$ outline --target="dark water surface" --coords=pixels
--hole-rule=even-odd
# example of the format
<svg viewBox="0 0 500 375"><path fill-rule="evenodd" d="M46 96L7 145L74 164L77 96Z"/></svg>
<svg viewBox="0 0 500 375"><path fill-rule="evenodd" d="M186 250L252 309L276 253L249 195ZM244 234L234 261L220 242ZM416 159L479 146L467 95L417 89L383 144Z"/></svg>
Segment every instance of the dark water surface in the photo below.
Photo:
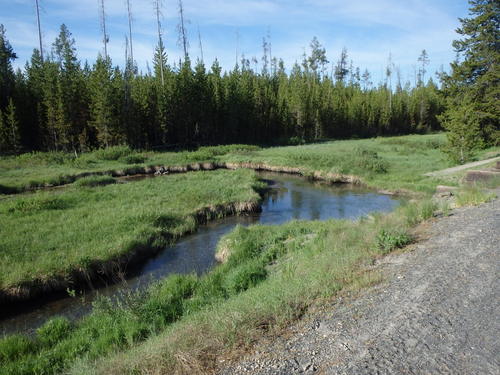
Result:
<svg viewBox="0 0 500 375"><path fill-rule="evenodd" d="M383 195L361 187L346 184L336 185L307 181L303 177L259 171L258 175L269 183L271 188L264 198L262 204L262 212L241 216L233 216L213 221L199 227L195 233L188 235L136 268L127 280L70 297L66 293L48 302L40 303L36 306L31 305L0 321L0 333L31 332L51 317L61 315L73 319L79 318L91 310L93 300L99 295L114 296L123 291L143 288L153 281L174 273L193 273L202 274L213 267L216 263L214 256L217 243L222 236L232 230L237 225L266 224L281 224L294 219L317 220L324 220L333 218L356 219L372 212L390 212L400 203L394 197Z"/></svg>

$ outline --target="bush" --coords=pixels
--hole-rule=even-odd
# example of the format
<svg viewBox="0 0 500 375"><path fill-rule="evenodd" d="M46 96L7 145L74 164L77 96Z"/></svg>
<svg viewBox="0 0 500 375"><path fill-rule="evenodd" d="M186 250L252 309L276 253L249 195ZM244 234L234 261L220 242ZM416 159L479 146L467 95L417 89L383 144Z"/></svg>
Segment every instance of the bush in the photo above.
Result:
<svg viewBox="0 0 500 375"><path fill-rule="evenodd" d="M296 136L289 138L287 142L285 143L288 145L294 146L298 145L302 145L306 143L304 139Z"/></svg>
<svg viewBox="0 0 500 375"><path fill-rule="evenodd" d="M132 155L129 155L121 157L120 157L119 161L126 164L138 164L143 163L146 161L146 157L142 155L136 154Z"/></svg>
<svg viewBox="0 0 500 375"><path fill-rule="evenodd" d="M258 260L255 261L251 261L238 267L229 274L227 276L224 285L229 294L236 294L243 291L255 286L267 277L267 271L262 261Z"/></svg>
<svg viewBox="0 0 500 375"><path fill-rule="evenodd" d="M371 150L357 147L354 151L354 155L353 162L356 167L359 168L377 173L387 173L388 163L380 157L376 151Z"/></svg>
<svg viewBox="0 0 500 375"><path fill-rule="evenodd" d="M412 238L407 232L400 230L393 230L381 229L377 236L377 243L378 247L384 254L389 252L396 248L400 248L412 242Z"/></svg>
<svg viewBox="0 0 500 375"><path fill-rule="evenodd" d="M99 160L104 160L108 161L117 160L123 157L126 157L134 152L127 146L114 146L107 148L98 150L93 152L92 155Z"/></svg>
<svg viewBox="0 0 500 375"><path fill-rule="evenodd" d="M33 165L45 165L43 166L52 165L61 165L72 159L74 159L74 155L62 152L54 151L47 152L35 152L22 154L15 158L19 164L32 166Z"/></svg>

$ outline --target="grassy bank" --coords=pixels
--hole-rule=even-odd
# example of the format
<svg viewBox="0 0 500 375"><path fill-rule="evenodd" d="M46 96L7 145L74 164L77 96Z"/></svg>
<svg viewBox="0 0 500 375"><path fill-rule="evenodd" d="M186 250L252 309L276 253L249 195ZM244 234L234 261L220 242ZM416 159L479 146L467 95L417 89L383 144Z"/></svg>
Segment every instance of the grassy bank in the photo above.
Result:
<svg viewBox="0 0 500 375"><path fill-rule="evenodd" d="M423 173L451 166L438 148L444 143L444 135L428 135L331 142L321 144L263 149L235 146L207 148L191 153L152 153L139 166L164 165L169 166L195 162L227 163L232 166L270 167L298 172L307 176L359 176L366 184L389 190L405 189L419 193L420 202L409 203L389 215L377 215L355 222L336 220L321 222L296 221L280 226L255 226L236 229L219 242L229 256L226 262L205 276L172 276L157 283L144 293L124 295L119 306L113 306L105 299L98 302L92 314L75 323L60 319L50 321L40 328L34 337L10 336L0 340L0 374L18 374L68 372L81 374L107 373L205 373L216 366L217 357L229 351L244 350L264 334L270 334L288 325L303 314L311 304L330 298L345 287L355 289L378 280L378 276L364 271L373 260L412 241L412 229L418 222L430 218L438 207L427 198L437 184L458 184L454 179L424 177ZM13 286L52 279L71 281L75 270L87 272L121 256L141 250L148 251L195 227L200 215L217 215L225 206L235 210L249 208L234 202L257 202L258 196L254 189L256 182L253 172L247 170L219 171L175 175L122 184L107 176L80 177L73 185L52 191L10 196L0 201L1 260L1 288L20 291ZM52 167L60 173L70 173L67 162L38 167L19 167L18 175L45 181ZM128 166L121 157L138 156L128 149L127 155L77 169L84 173ZM21 186L25 183L9 179L15 168L0 171L0 184ZM477 200L477 194L463 197L464 202ZM3 165L20 161L13 158L0 161ZM94 153L80 157L101 160ZM24 176L23 169L31 169Z"/></svg>
<svg viewBox="0 0 500 375"><path fill-rule="evenodd" d="M229 164L233 166L247 165L251 167L265 166L286 171L291 169L307 176L322 176L335 181L349 181L349 178L359 179L363 182L375 187L393 190L404 189L413 191L430 192L437 183L449 181L445 178L423 178L423 173L446 168L452 165L441 151L446 139L445 134L436 134L354 140L336 141L310 145L264 148L253 146L239 145L204 147L192 152L137 152L125 147L116 147L84 154L77 157L73 154L53 153L43 153L27 154L16 157L0 158L0 193L13 193L40 187L70 183L89 174L99 174L119 176L140 173L152 173L161 166L171 167L173 171L183 171L192 167L198 169L201 163ZM481 150L477 155L478 160L500 149Z"/></svg>
<svg viewBox="0 0 500 375"><path fill-rule="evenodd" d="M224 243L231 246L231 255L227 262L205 276L172 276L156 284L144 294L128 295L119 307L112 307L104 300L100 301L92 314L75 324L62 319L56 319L45 324L34 338L11 336L0 341L0 354L3 364L2 373L11 374L56 372L66 368L75 373L149 373L204 372L215 366L214 357L225 349L249 345L262 334L284 326L304 313L308 305L318 298L328 298L347 286L355 288L373 281L373 275L360 272L360 265L367 264L375 258L411 241L409 226L429 216L429 209L418 206L408 207L388 216L376 215L373 219L354 222L338 220L319 222L296 221L280 226L255 226L248 228L239 227L225 238Z"/></svg>
<svg viewBox="0 0 500 375"><path fill-rule="evenodd" d="M13 196L0 202L0 245L1 251L0 274L0 292L6 297L25 297L44 290L65 288L94 272L107 273L118 272L120 262L147 255L183 234L194 230L199 222L206 218L258 208L259 195L253 188L259 184L251 170L196 172L127 183L113 184L109 178L90 178L79 180L79 184L66 189Z"/></svg>
<svg viewBox="0 0 500 375"><path fill-rule="evenodd" d="M230 145L226 146L203 147L195 151L175 152L138 152L124 146L119 146L82 154L78 156L61 152L31 153L13 157L0 157L0 194L6 194L20 192L46 186L54 186L71 183L80 178L84 177L88 174L121 175L135 174L145 168L153 168L160 165L177 166L182 166L194 163L215 161L219 156L229 154L243 154L260 149L256 146L240 145Z"/></svg>

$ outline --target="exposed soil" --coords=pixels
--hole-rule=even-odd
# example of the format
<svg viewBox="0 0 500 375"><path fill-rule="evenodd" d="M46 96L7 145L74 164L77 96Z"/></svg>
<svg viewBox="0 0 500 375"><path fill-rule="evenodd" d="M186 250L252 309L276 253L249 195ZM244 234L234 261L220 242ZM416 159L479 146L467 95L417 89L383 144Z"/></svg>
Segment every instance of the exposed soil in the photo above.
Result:
<svg viewBox="0 0 500 375"><path fill-rule="evenodd" d="M357 297L338 298L336 302L318 311L312 313L278 337L263 339L254 352L228 367L221 362L219 372L223 374L294 374L298 373L341 374L500 374L500 320L497 315L500 310L500 199L487 204L454 210L452 215L432 221L424 231L425 239L401 254L394 254L381 259L376 266L387 277L384 282L363 292Z"/></svg>

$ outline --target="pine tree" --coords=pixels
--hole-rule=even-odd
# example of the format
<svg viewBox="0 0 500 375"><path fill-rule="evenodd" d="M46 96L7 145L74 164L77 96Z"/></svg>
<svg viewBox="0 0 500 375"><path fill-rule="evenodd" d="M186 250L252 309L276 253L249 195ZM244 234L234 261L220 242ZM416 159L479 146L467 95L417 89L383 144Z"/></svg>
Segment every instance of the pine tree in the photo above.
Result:
<svg viewBox="0 0 500 375"><path fill-rule="evenodd" d="M65 150L77 152L80 136L88 120L88 107L86 99L86 88L80 65L76 55L75 41L65 24L61 24L60 32L53 45L53 50L58 66L57 93L58 97L56 98L57 108L56 112L57 116L58 145Z"/></svg>
<svg viewBox="0 0 500 375"><path fill-rule="evenodd" d="M10 98L4 114L4 116L0 110L0 153L17 153L21 150L20 133L19 128L19 124L16 113L16 109L14 104L12 98Z"/></svg>
<svg viewBox="0 0 500 375"><path fill-rule="evenodd" d="M11 62L18 57L14 52L9 42L6 37L6 31L3 25L0 23L0 109L5 109L8 104L9 97L12 97L14 89L14 74Z"/></svg>
<svg viewBox="0 0 500 375"><path fill-rule="evenodd" d="M458 150L458 155L453 155L454 159L464 162L470 156L473 149L482 146L500 144L500 2L496 0L469 0L470 8L470 18L460 19L461 27L456 30L463 38L453 41L453 47L462 60L458 60L451 64L452 72L441 76L444 90L448 97L447 110L440 119L444 127L449 131L448 142L448 148L451 153Z"/></svg>
<svg viewBox="0 0 500 375"><path fill-rule="evenodd" d="M347 57L348 57L346 48L343 48L339 59L336 66L335 65L335 70L334 74L336 82L343 85L349 71L347 68Z"/></svg>
<svg viewBox="0 0 500 375"><path fill-rule="evenodd" d="M113 89L111 83L112 78L111 61L107 58L103 57L99 54L90 77L89 87L91 92L90 115L90 125L95 128L97 134L97 138L100 146L107 147L116 143L115 124L115 120L113 110Z"/></svg>

